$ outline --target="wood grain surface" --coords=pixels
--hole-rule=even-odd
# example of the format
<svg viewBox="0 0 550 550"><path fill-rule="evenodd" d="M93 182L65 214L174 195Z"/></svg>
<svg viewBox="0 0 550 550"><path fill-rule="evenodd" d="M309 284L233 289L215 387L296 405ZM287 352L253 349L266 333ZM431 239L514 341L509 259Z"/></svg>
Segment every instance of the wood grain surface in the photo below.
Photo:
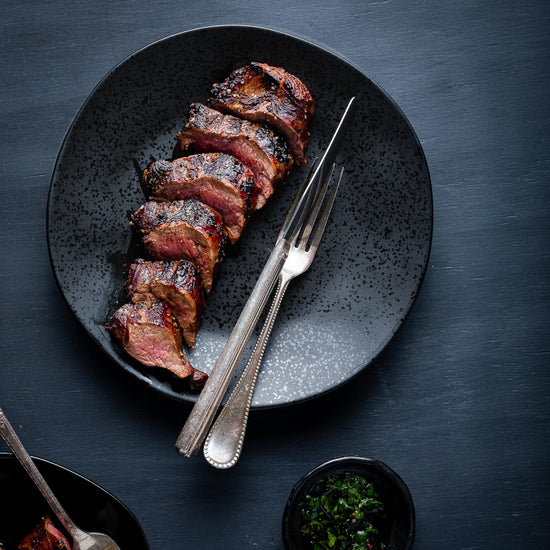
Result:
<svg viewBox="0 0 550 550"><path fill-rule="evenodd" d="M61 1L40 2L9 0L0 21L0 181L4 222L0 237L0 342L1 364L0 402L30 452L78 471L118 496L139 518L153 550L282 548L281 521L285 501L294 483L312 467L337 454L356 454L382 459L408 483L417 509L416 549L545 549L550 547L549 419L550 229L550 101L550 4L543 1L371 1L365 0L253 2ZM50 179L61 142L75 114L95 85L112 67L151 41L192 28L231 23L265 26L306 38L347 58L389 92L409 119L424 148L432 177L435 219L431 258L423 287L408 320L375 364L347 385L319 399L296 406L252 413L242 459L231 471L214 471L202 458L183 459L174 452L174 442L191 407L156 394L110 363L76 322L58 290L50 266L46 237L46 206Z"/></svg>

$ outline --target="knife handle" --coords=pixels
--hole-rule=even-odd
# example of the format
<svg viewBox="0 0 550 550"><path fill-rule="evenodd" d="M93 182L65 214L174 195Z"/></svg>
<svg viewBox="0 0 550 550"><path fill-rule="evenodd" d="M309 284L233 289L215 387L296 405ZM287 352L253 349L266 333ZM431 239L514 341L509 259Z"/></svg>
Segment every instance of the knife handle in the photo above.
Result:
<svg viewBox="0 0 550 550"><path fill-rule="evenodd" d="M279 239L276 244L267 261L263 270L258 279L254 288L239 317L229 338L226 343L179 436L176 443L176 448L179 453L187 457L192 457L197 452L205 438L228 387L246 346L268 300L274 288L283 265L288 254L289 244L285 239Z"/></svg>

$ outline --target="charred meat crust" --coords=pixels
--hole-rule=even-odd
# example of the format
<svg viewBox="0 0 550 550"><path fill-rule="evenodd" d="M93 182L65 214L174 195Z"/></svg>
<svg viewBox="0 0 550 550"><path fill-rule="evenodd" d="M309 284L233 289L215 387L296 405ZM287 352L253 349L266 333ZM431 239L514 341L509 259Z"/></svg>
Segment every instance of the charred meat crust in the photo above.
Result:
<svg viewBox="0 0 550 550"><path fill-rule="evenodd" d="M166 197L168 182L190 181L199 180L203 178L208 178L222 181L230 185L238 192L244 201L248 202L254 186L254 176L248 167L231 155L223 153L203 153L180 158L173 161L161 160L151 163L144 173L144 180L150 190L152 197L174 200L179 197Z"/></svg>
<svg viewBox="0 0 550 550"><path fill-rule="evenodd" d="M231 242L236 242L240 236L249 217L251 196L254 188L254 176L249 168L233 156L223 153L203 153L180 158L173 161L159 160L150 164L143 174L143 180L153 199L159 201L170 201L194 198L214 208L221 214Z"/></svg>
<svg viewBox="0 0 550 550"><path fill-rule="evenodd" d="M221 218L217 212L197 200L190 199L165 202L149 201L143 204L131 217L131 223L143 231L147 232L161 224L181 221L185 221L197 228L208 233L220 233Z"/></svg>
<svg viewBox="0 0 550 550"><path fill-rule="evenodd" d="M198 270L192 263L186 260L166 261L147 261L143 259L137 259L130 267L126 285L127 292L132 302L151 304L158 300L165 302L171 307L186 342L189 346L194 347L196 335L200 325L205 306L203 290Z"/></svg>
<svg viewBox="0 0 550 550"><path fill-rule="evenodd" d="M214 278L224 257L229 240L220 215L217 211L195 199L189 199L167 202L148 201L131 216L131 226L141 233L146 250L154 259L165 260L185 259L194 263L200 272L202 284L207 293L211 290Z"/></svg>
<svg viewBox="0 0 550 550"><path fill-rule="evenodd" d="M251 205L253 209L260 209L273 193L290 170L293 160L287 141L283 136L266 125L223 114L200 103L195 103L190 106L184 127L177 137L183 152L192 147L200 152L223 152L234 156L251 169L254 174L255 184Z"/></svg>
<svg viewBox="0 0 550 550"><path fill-rule="evenodd" d="M282 67L275 67L262 63L253 62L246 66L234 70L224 82L214 84L211 92L210 103L217 109L223 112L234 114L249 120L271 124L287 138L297 164L306 164L305 151L307 147L310 123L314 112L314 100L305 85L295 76L287 72Z"/></svg>

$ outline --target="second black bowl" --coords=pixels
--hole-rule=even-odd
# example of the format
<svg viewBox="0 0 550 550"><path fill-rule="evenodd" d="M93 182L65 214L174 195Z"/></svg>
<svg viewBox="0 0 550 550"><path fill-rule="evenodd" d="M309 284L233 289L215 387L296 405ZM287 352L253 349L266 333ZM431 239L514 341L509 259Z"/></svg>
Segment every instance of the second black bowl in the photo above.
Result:
<svg viewBox="0 0 550 550"><path fill-rule="evenodd" d="M336 474L355 473L364 476L368 481L372 482L393 521L387 546L388 550L410 550L414 541L415 531L415 511L412 497L407 486L398 474L380 460L355 456L343 456L331 459L315 468L298 481L291 491L283 516L283 540L287 550L306 550L301 532L302 519L299 504L316 483Z"/></svg>
<svg viewBox="0 0 550 550"><path fill-rule="evenodd" d="M33 457L34 462L72 519L82 528L90 531L103 532L113 537L122 550L150 550L144 533L135 516L120 500L95 483L64 467L44 459ZM49 515L59 529L59 522L44 499L16 459L11 453L0 453L0 510L0 542L8 548L16 548L18 544L39 522L43 516Z"/></svg>

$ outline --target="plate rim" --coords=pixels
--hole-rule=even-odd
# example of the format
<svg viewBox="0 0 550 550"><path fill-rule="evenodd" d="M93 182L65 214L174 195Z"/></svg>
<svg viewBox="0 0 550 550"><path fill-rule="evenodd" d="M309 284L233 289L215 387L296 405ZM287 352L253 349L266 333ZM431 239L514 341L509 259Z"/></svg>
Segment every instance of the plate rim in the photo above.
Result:
<svg viewBox="0 0 550 550"><path fill-rule="evenodd" d="M284 402L260 404L252 404L251 409L274 409L306 402L323 396L340 388L356 378L375 362L402 327L412 310L420 293L426 275L433 242L434 218L433 190L429 168L425 152L417 133L403 110L388 92L362 69L353 62L324 44L302 36L267 26L244 24L217 24L193 28L167 35L138 48L111 67L90 91L74 115L59 147L51 174L47 197L46 218L46 239L50 263L56 284L65 302L80 326L109 360L117 363L116 359L107 351L95 335L89 331L66 296L58 276L55 266L50 235L50 225L53 214L52 197L57 171L72 133L80 118L95 94L118 69L142 53L159 45L186 35L207 31L229 31L246 29L271 33L301 42L305 45L322 51L354 69L370 82L391 106L405 123L421 156L420 162L426 173L425 183L428 194L427 201L429 208L429 237L425 243L426 249L422 271L419 275L416 289L407 309L391 329L385 339L373 350L371 358L362 367L339 382L314 394L292 399ZM149 388L166 397L192 405L197 399L199 395L170 393L155 385L155 381L136 369L130 370L123 366L121 370L145 383Z"/></svg>

